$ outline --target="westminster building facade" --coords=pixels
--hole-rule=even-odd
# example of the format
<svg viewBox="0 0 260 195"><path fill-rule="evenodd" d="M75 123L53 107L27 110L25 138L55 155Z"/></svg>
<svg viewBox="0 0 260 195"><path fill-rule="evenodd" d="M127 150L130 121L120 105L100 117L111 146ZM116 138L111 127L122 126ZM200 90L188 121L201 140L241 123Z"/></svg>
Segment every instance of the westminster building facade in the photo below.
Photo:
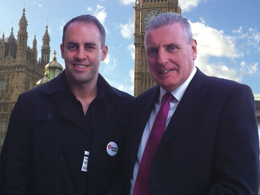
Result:
<svg viewBox="0 0 260 195"><path fill-rule="evenodd" d="M46 29L42 39L41 57L38 60L37 55L37 41L35 35L32 43L32 47L28 47L28 35L27 28L28 24L25 13L25 9L23 9L23 13L19 22L19 30L16 39L14 35L13 28L12 26L10 36L7 36L3 33L0 38L0 150L1 150L4 140L6 134L7 128L9 122L10 114L19 95L20 94L33 88L36 86L36 82L44 76L45 65L49 63L50 59L50 37L48 32L48 28L46 25Z"/></svg>

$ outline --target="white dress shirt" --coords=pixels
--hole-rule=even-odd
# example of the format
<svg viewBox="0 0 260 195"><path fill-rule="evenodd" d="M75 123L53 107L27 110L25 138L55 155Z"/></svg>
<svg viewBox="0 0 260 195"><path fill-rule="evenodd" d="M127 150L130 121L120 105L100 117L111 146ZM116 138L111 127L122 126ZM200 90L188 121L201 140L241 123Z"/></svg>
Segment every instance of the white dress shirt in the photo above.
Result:
<svg viewBox="0 0 260 195"><path fill-rule="evenodd" d="M130 195L134 194L133 193L134 186L138 172L139 166L140 165L143 153L148 139L155 119L157 114L159 111L161 104L161 100L166 91L160 87L160 94L158 99L155 104L153 109L147 122L142 136L137 155L137 160L135 164L133 173L131 181ZM171 93L174 97L170 103L170 107L169 112L167 118L166 126L165 130L166 129L175 111L185 92L190 82L194 76L197 70L195 67L194 67L190 75L186 81L180 86L175 90L171 92Z"/></svg>

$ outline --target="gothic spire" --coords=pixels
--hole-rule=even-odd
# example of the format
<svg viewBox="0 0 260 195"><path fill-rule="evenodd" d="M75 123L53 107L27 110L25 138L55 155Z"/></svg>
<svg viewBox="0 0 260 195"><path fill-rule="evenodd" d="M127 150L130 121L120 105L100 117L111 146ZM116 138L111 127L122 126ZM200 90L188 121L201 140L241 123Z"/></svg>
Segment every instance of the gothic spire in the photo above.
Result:
<svg viewBox="0 0 260 195"><path fill-rule="evenodd" d="M50 41L50 37L48 31L48 25L46 25L46 28L45 33L43 37L43 41L49 42Z"/></svg>
<svg viewBox="0 0 260 195"><path fill-rule="evenodd" d="M19 28L17 40L17 57L16 61L22 64L26 64L27 52L27 41L28 37L27 26L28 24L25 15L25 9L24 7L22 16L19 22Z"/></svg>
<svg viewBox="0 0 260 195"><path fill-rule="evenodd" d="M36 34L35 36L34 34L33 47L34 48L38 47L37 46Z"/></svg>
<svg viewBox="0 0 260 195"><path fill-rule="evenodd" d="M50 37L48 31L48 25L46 25L46 28L45 33L42 40L43 40L43 43L41 51L41 61L42 65L44 65L45 66L48 62L49 64L50 58Z"/></svg>
<svg viewBox="0 0 260 195"><path fill-rule="evenodd" d="M19 22L20 27L23 26L27 28L28 23L25 15L25 7L23 10L23 13L21 18Z"/></svg>
<svg viewBox="0 0 260 195"><path fill-rule="evenodd" d="M36 35L34 35L33 44L32 51L35 53L37 53L37 44ZM36 59L37 59L37 58L36 57Z"/></svg>
<svg viewBox="0 0 260 195"><path fill-rule="evenodd" d="M37 49L37 44L36 35L34 35L33 43L32 52L32 58L33 62L36 62L37 60L37 52L38 54Z"/></svg>
<svg viewBox="0 0 260 195"><path fill-rule="evenodd" d="M15 38L13 32L13 26L11 29L10 37L9 35L8 42L11 43L9 42L14 42L15 40Z"/></svg>

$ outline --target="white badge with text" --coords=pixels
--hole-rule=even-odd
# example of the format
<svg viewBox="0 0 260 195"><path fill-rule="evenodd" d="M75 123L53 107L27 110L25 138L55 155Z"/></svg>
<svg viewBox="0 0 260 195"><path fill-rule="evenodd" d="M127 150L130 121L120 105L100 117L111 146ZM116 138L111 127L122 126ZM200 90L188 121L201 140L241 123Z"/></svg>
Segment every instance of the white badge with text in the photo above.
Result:
<svg viewBox="0 0 260 195"><path fill-rule="evenodd" d="M83 160L81 171L86 172L87 172L88 162L89 155L89 151L84 151L84 155Z"/></svg>
<svg viewBox="0 0 260 195"><path fill-rule="evenodd" d="M116 143L114 142L110 142L107 144L107 148L105 149L107 149L107 153L111 156L115 156L116 155L118 151L118 147Z"/></svg>

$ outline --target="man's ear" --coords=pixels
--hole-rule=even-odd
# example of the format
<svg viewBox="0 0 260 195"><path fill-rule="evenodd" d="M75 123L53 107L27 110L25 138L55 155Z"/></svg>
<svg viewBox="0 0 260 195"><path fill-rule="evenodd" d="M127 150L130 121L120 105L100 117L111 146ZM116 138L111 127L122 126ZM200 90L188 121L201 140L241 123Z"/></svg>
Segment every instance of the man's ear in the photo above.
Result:
<svg viewBox="0 0 260 195"><path fill-rule="evenodd" d="M60 44L61 55L64 60L63 54L64 50L64 45L62 44L64 43Z"/></svg>
<svg viewBox="0 0 260 195"><path fill-rule="evenodd" d="M103 45L105 46L102 48L102 56L101 60L104 61L106 57L108 52L108 48L107 45Z"/></svg>
<svg viewBox="0 0 260 195"><path fill-rule="evenodd" d="M197 56L197 42L194 38L191 43L192 52L193 56L193 60L196 60Z"/></svg>

